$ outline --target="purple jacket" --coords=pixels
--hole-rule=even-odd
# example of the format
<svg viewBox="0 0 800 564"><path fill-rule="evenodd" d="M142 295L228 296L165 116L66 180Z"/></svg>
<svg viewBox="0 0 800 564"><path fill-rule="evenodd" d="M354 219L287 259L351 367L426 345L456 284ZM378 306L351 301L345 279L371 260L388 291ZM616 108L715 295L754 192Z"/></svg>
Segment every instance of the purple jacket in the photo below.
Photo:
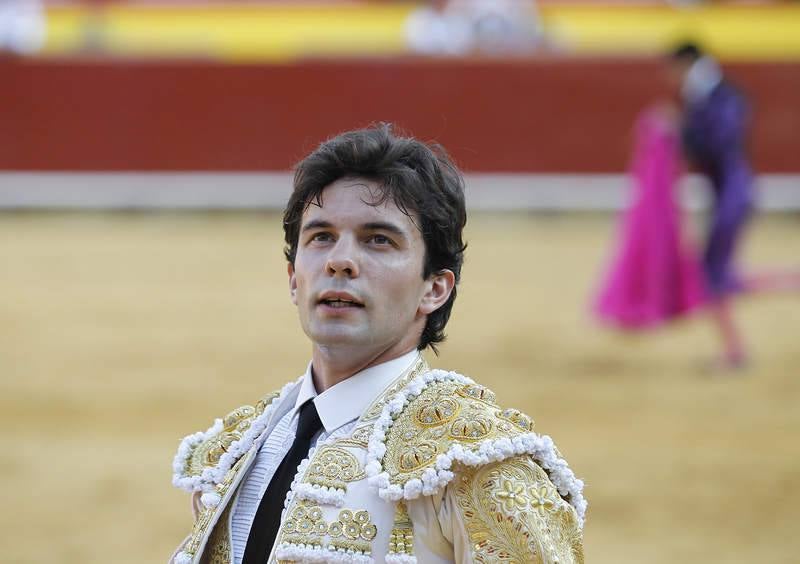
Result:
<svg viewBox="0 0 800 564"><path fill-rule="evenodd" d="M683 140L686 151L690 159L711 180L717 199L734 198L740 205L749 207L752 202L752 172L746 153L746 138L750 115L750 111L744 98L736 88L722 80L705 99L687 107L683 129Z"/></svg>
<svg viewBox="0 0 800 564"><path fill-rule="evenodd" d="M684 145L689 157L710 180L714 191L714 199L708 238L703 257L703 264L711 296L720 296L739 289L740 284L732 266L737 242L751 212L753 201L753 176L745 150L749 111L742 95L731 85L722 80L705 98L687 107L683 131Z"/></svg>

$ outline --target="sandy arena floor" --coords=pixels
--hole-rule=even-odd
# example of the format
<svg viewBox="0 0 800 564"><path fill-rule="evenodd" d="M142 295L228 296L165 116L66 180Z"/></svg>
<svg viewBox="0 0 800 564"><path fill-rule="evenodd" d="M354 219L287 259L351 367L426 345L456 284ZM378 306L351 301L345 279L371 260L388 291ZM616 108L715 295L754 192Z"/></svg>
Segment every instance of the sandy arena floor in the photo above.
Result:
<svg viewBox="0 0 800 564"><path fill-rule="evenodd" d="M0 215L0 470L6 506L0 517L4 540L3 562L128 563L163 562L190 527L188 496L170 485L172 456L180 438L303 372L309 350L288 297L278 215L65 214ZM528 412L537 421L537 430L553 436L577 473L586 479L590 508L584 541L588 563L797 562L800 548L796 522L800 500L800 295L747 298L738 312L755 355L751 370L741 378L708 378L698 367L715 352L715 338L701 316L648 335L624 336L597 328L586 315L586 304L606 256L614 225L607 217L473 215L470 221L468 261L447 344L433 364L467 373L495 390L501 402ZM800 263L800 220L795 217L760 219L753 227L744 252L747 265L764 266Z"/></svg>

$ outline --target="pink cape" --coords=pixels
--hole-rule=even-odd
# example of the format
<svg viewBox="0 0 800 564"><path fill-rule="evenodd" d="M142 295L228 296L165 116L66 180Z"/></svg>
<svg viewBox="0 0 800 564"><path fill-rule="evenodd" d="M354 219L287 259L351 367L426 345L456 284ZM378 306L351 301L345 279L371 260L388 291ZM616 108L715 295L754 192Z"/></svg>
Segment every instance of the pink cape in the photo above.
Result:
<svg viewBox="0 0 800 564"><path fill-rule="evenodd" d="M681 216L674 200L673 191L681 173L677 133L658 109L646 109L636 122L636 142L631 169L633 200L621 218L617 251L595 300L593 310L602 321L627 329L637 329L656 326L690 312L704 302L704 284L699 261L694 251L684 243L681 232Z"/></svg>

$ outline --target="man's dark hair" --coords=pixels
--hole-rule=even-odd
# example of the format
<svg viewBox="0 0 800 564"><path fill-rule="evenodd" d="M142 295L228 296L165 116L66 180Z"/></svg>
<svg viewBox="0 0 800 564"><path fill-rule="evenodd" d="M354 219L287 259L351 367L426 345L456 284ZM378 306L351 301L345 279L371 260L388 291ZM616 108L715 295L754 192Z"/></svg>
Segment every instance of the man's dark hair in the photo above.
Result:
<svg viewBox="0 0 800 564"><path fill-rule="evenodd" d="M677 61L689 63L692 63L702 57L704 53L697 44L690 42L684 42L675 47L670 54L670 59Z"/></svg>
<svg viewBox="0 0 800 564"><path fill-rule="evenodd" d="M400 210L408 215L420 230L425 246L425 257L421 276L425 279L446 269L453 271L458 284L466 246L461 238L466 219L463 178L442 147L436 144L426 144L412 138L396 136L390 124L379 124L367 128L343 133L323 143L296 166L294 177L294 188L284 213L285 257L294 265L303 213L311 205L322 205L322 191L340 178L357 177L377 182L381 191L369 205L381 205L390 197ZM436 345L445 339L444 331L457 294L455 286L446 303L429 315L418 345L419 351L429 346L436 352Z"/></svg>

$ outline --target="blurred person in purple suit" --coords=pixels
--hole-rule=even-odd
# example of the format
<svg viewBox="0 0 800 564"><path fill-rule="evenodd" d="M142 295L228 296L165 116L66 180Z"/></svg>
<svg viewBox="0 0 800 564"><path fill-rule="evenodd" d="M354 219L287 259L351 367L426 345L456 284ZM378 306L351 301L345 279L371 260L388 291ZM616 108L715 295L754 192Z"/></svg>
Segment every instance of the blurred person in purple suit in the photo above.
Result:
<svg viewBox="0 0 800 564"><path fill-rule="evenodd" d="M686 43L675 49L670 56L669 74L675 87L679 88L683 106L682 139L685 153L691 165L709 180L713 195L708 234L702 261L711 316L722 339L723 355L714 364L715 369L741 369L747 362L746 348L732 311L732 298L737 292L796 288L799 282L797 272L744 277L738 275L734 267L736 251L754 207L754 176L747 153L747 138L751 115L749 106L743 94L725 78L717 62L694 44Z"/></svg>
<svg viewBox="0 0 800 564"><path fill-rule="evenodd" d="M717 62L693 44L687 43L675 49L671 55L670 74L675 85L679 87L683 105L682 139L685 152L691 164L708 179L712 187L713 201L703 262L711 315L722 339L724 353L718 362L720 368L739 368L746 362L746 352L742 337L733 317L731 295L743 288L743 283L735 272L733 264L736 248L753 209L753 174L746 151L746 140L750 117L750 111L743 94L725 79Z"/></svg>

